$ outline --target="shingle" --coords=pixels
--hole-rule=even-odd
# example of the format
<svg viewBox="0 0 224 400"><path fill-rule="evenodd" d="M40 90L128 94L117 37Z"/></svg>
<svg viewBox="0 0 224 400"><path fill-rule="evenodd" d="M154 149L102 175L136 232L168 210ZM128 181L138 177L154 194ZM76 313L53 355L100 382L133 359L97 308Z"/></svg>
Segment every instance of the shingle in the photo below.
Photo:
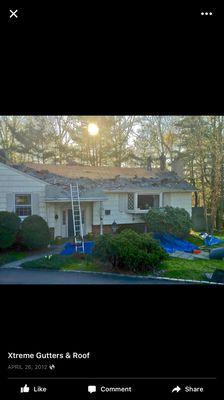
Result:
<svg viewBox="0 0 224 400"><path fill-rule="evenodd" d="M142 177L147 177L145 178L155 177L156 172L160 170L155 169L151 171L148 171L142 168L135 168L113 167L106 167L82 166L76 165L76 166L44 164L26 163L25 166L26 166L40 172L44 175L47 171L51 173L73 179L82 177L92 179L113 179L118 176L123 177L135 177L133 176Z"/></svg>
<svg viewBox="0 0 224 400"><path fill-rule="evenodd" d="M82 198L86 197L103 196L103 192L110 191L119 192L139 190L163 190L174 191L182 190L195 191L196 189L186 181L180 178L176 173L169 171L162 171L158 169L153 169L152 171L148 171L141 168L98 167L77 166L38 164L29 163L29 164L14 165L15 168L19 169L28 174L31 175L59 188L58 195L61 198L63 191L68 195L69 185L78 182L81 196Z"/></svg>

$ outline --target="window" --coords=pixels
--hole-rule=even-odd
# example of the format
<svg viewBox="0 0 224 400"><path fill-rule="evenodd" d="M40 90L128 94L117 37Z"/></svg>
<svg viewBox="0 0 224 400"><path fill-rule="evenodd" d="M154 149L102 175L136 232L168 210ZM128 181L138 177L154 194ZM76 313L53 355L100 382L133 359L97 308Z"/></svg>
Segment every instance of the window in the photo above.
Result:
<svg viewBox="0 0 224 400"><path fill-rule="evenodd" d="M150 207L157 208L159 207L159 195L138 195L138 209L143 210L148 210Z"/></svg>
<svg viewBox="0 0 224 400"><path fill-rule="evenodd" d="M63 211L62 214L62 224L65 225L66 225L66 211Z"/></svg>
<svg viewBox="0 0 224 400"><path fill-rule="evenodd" d="M18 216L23 218L24 217L30 216L32 212L31 211L31 194L24 194L18 195L19 194L15 195L15 211Z"/></svg>
<svg viewBox="0 0 224 400"><path fill-rule="evenodd" d="M111 214L111 210L105 210L105 215L110 215Z"/></svg>
<svg viewBox="0 0 224 400"><path fill-rule="evenodd" d="M134 210L134 193L128 193L128 210Z"/></svg>
<svg viewBox="0 0 224 400"><path fill-rule="evenodd" d="M86 224L85 223L85 210L83 209L81 209L82 221L82 225Z"/></svg>

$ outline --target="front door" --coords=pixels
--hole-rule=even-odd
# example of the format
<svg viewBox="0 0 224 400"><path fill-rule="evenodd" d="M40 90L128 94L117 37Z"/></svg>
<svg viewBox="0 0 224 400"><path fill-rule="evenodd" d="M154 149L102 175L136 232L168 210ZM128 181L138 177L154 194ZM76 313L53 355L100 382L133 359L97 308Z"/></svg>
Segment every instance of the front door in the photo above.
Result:
<svg viewBox="0 0 224 400"><path fill-rule="evenodd" d="M68 209L68 237L74 237L74 229L73 224L72 209ZM85 213L83 209L81 210L82 214L82 219L83 231L83 235L85 235Z"/></svg>

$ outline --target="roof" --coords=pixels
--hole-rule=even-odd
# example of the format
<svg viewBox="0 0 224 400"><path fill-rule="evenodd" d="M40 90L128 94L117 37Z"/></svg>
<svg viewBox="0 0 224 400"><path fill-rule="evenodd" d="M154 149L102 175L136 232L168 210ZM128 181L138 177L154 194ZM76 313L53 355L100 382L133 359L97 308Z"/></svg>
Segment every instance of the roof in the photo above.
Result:
<svg viewBox="0 0 224 400"><path fill-rule="evenodd" d="M150 178L155 177L160 170L158 169L153 169L152 171L148 171L143 168L135 168L113 167L107 166L103 167L87 166L74 165L76 166L64 165L40 164L30 163L26 163L25 166L33 169L36 171L44 173L44 171L69 178L74 179L82 177L92 179L113 179L118 176L129 178L137 176L137 177L141 177Z"/></svg>
<svg viewBox="0 0 224 400"><path fill-rule="evenodd" d="M105 199L105 193L110 192L148 191L180 191L189 191L191 192L197 190L190 184L181 178L174 172L168 171L162 171L159 169L155 169L148 171L142 168L105 167L98 167L74 165L75 166L65 165L37 164L31 163L26 164L17 164L12 166L16 169L48 183L47 192L47 198L52 201L54 199L60 200L65 199L69 199L69 185L78 182L80 191L80 198L87 201L92 199L101 200Z"/></svg>
<svg viewBox="0 0 224 400"><path fill-rule="evenodd" d="M65 188L60 187L55 185L47 185L46 190L46 201L50 202L55 201L71 201L71 196L69 187ZM98 190L94 190L92 189L93 190L88 190L80 192L80 199L83 201L103 201L107 199L107 198L102 191Z"/></svg>

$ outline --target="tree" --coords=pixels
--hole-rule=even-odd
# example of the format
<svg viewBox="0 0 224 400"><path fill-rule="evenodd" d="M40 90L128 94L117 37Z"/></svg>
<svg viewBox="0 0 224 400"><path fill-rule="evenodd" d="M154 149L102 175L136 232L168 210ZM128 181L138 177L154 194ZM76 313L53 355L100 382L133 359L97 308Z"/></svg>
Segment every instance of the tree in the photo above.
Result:
<svg viewBox="0 0 224 400"><path fill-rule="evenodd" d="M179 151L179 138L177 130L175 123L178 119L178 117L166 116L144 116L142 117L138 117L138 128L135 137L134 145L136 157L136 164L142 166L146 167L147 163L147 160L149 156L153 159L153 167L160 167L160 159L161 155L164 155L169 163L170 163Z"/></svg>
<svg viewBox="0 0 224 400"><path fill-rule="evenodd" d="M0 119L0 148L2 151L2 155L4 151L4 158L5 158L12 162L17 161L17 155L19 151L20 147L20 143L18 141L16 136L16 132L20 130L22 126L24 118L25 117L15 116L1 116Z"/></svg>
<svg viewBox="0 0 224 400"><path fill-rule="evenodd" d="M223 166L224 162L223 157L224 144L223 140L224 130L224 122L222 116L191 116L182 118L178 123L182 138L181 143L182 151L185 156L186 168L186 178L192 182L196 186L199 191L195 197L195 205L200 205L201 201L204 209L207 231L209 227L207 217L209 212L211 215L211 233L218 224L221 229L223 214Z"/></svg>
<svg viewBox="0 0 224 400"><path fill-rule="evenodd" d="M146 222L150 231L156 233L160 232L165 233L169 233L174 235L178 237L185 237L189 233L192 226L191 218L189 214L186 210L182 208L166 206L165 208L153 208L149 210L145 217Z"/></svg>

